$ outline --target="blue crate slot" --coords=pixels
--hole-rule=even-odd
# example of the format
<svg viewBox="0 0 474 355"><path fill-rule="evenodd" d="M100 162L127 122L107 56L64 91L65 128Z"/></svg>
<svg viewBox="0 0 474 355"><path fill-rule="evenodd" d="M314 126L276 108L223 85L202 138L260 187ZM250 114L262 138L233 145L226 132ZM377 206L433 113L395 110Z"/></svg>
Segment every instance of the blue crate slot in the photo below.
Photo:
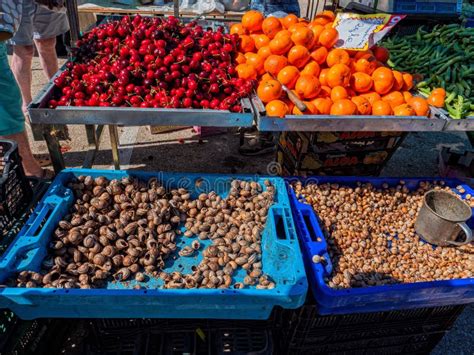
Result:
<svg viewBox="0 0 474 355"><path fill-rule="evenodd" d="M270 290L258 290L253 286L243 289L157 289L161 284L161 280L151 278L141 285L146 288L138 290L132 288L138 283L134 281L123 283L109 282L104 289L92 289L0 288L0 307L8 308L24 319L44 317L75 318L214 318L237 319L265 319L269 317L273 307L296 308L304 303L307 290L307 280L285 184L282 178L268 177L276 190L274 205L270 208L265 228L262 234L262 255L263 271L275 281L276 287ZM39 271L41 263L47 252L47 246L59 222L68 212L74 201L73 193L67 186L68 182L78 175L104 176L109 179L119 179L126 176L130 176L145 180L155 177L167 188L187 188L195 198L202 192L215 191L225 198L233 179L253 180L263 184L266 177L243 175L226 175L163 173L77 169L67 169L59 174L23 229L0 260L0 283L24 269ZM169 258L164 271L169 272L176 271L187 272L203 258L200 254L195 257ZM191 243L194 238L177 238L178 249ZM234 276L235 282L242 281L246 273L242 270ZM212 241L204 240L200 244L209 245Z"/></svg>
<svg viewBox="0 0 474 355"><path fill-rule="evenodd" d="M394 0L393 11L394 13L417 14L425 14L448 15L455 15L461 13L462 4L462 0L457 0L457 2L437 1L432 1Z"/></svg>
<svg viewBox="0 0 474 355"><path fill-rule="evenodd" d="M288 185L290 200L298 235L302 249L309 282L318 308L318 312L322 315L388 311L424 307L430 307L470 303L474 302L474 279L443 280L439 281L376 286L364 288L334 289L330 288L323 279L332 273L332 264L329 256L327 243L322 230L322 226L312 206L303 203L304 197L297 197L292 188ZM447 186L454 188L460 185L465 189L464 195L469 194L474 195L474 189L459 180L451 179L416 178L382 178L360 177L334 177L317 176L305 178L286 178L287 184L300 180L303 185L310 182L319 184L332 183L354 187L357 182L370 183L379 188L385 183L391 186L396 186L402 179L410 190L416 189L421 181L444 181ZM312 263L313 255L325 256L325 263ZM474 228L474 217L468 223L469 227Z"/></svg>

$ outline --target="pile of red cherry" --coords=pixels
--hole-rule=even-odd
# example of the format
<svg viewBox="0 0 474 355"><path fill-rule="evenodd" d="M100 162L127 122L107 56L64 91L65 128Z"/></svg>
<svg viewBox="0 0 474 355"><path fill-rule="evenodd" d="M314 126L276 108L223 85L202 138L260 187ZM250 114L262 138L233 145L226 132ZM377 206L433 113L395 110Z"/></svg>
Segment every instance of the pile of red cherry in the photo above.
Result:
<svg viewBox="0 0 474 355"><path fill-rule="evenodd" d="M226 110L242 112L240 99L249 95L255 85L255 81L238 78L235 68L235 60L239 40L238 35L225 34L221 26L215 32L210 28L205 29L194 22L183 24L173 16L166 19L157 17L126 16L121 19L98 26L84 36L77 44L76 61L67 63L67 69L55 78L54 82L57 87L57 95L49 103L49 107L66 106L138 107L149 108L196 108Z"/></svg>

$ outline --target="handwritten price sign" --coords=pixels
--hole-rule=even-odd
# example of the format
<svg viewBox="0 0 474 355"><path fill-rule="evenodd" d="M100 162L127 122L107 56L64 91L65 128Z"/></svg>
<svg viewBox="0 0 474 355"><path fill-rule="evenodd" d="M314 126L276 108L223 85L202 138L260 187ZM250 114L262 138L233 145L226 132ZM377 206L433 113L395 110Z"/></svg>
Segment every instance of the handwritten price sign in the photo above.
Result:
<svg viewBox="0 0 474 355"><path fill-rule="evenodd" d="M386 35L399 21L405 17L404 15L374 14L364 15L349 13L339 13L334 22L334 26L339 33L339 40L336 44L336 47L351 50L366 50L372 47Z"/></svg>

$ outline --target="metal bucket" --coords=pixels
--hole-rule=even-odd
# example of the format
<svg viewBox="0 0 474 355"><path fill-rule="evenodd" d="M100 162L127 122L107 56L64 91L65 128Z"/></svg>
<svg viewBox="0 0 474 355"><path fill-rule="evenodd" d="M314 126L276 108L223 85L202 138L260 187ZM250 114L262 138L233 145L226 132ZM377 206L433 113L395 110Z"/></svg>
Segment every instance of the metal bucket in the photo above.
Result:
<svg viewBox="0 0 474 355"><path fill-rule="evenodd" d="M469 220L472 216L472 210L466 203L449 192L437 190L431 190L425 194L422 206L417 217L415 224L415 231L425 240L431 244L439 246L455 245L457 246L466 244L471 242L473 238L472 231L465 222ZM466 235L464 241L457 241L462 234Z"/></svg>

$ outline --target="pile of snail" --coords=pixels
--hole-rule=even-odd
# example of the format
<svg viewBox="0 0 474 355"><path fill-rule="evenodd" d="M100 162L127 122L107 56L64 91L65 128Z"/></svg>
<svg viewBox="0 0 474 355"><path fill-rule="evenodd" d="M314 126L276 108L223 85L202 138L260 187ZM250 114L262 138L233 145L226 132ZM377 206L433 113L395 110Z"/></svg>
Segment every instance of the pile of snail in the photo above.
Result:
<svg viewBox="0 0 474 355"><path fill-rule="evenodd" d="M40 272L21 271L13 282L17 287L76 288L106 288L109 281L129 283L135 279L134 288L141 289L150 278L161 278L164 288L241 288L253 286L259 289L275 288L275 283L262 270L262 258L261 239L269 208L273 205L275 189L269 181L265 180L265 189L257 182L233 180L227 197L223 198L214 192L203 193L193 200L190 192L183 188L168 190L153 178L146 182L128 176L118 180L109 180L104 177L78 176L69 186L74 193L76 199L68 215L60 222L51 239L47 257L43 260ZM202 253L202 261L193 267L189 274L177 271L166 273L165 261L169 258L184 258L196 255ZM247 271L243 282L237 282L233 277L240 268ZM177 245L184 238L193 238L191 244L180 249ZM200 241L210 239L213 243L204 249Z"/></svg>

